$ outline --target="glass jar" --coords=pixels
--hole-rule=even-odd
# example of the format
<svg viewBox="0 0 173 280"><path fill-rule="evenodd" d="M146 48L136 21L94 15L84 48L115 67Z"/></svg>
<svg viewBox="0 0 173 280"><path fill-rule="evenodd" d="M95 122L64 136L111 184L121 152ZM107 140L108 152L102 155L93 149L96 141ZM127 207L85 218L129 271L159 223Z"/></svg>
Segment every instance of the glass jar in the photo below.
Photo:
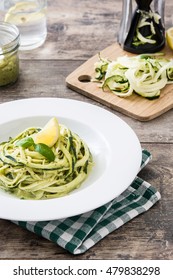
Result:
<svg viewBox="0 0 173 280"><path fill-rule="evenodd" d="M18 55L19 43L20 36L18 28L14 25L8 23L0 22L0 87L12 84L18 79L19 73L19 59Z"/></svg>

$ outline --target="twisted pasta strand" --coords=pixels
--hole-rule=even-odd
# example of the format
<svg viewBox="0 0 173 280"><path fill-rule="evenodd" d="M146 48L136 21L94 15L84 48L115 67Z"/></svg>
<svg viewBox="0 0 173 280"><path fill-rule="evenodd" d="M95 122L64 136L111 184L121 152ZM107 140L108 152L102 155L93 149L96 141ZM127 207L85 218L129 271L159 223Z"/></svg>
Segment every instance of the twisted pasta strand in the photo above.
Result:
<svg viewBox="0 0 173 280"><path fill-rule="evenodd" d="M60 197L65 195L75 189L80 187L81 183L85 180L93 165L93 161L91 153L85 142L76 134L72 132L66 127L64 125L60 125L60 136L58 140L51 149L55 155L55 160L50 162L42 155L35 151L32 147L26 148L16 145L17 141L21 140L38 132L41 129L33 128L29 128L22 132L17 136L7 142L0 144L0 188L13 194L22 199L43 199Z"/></svg>

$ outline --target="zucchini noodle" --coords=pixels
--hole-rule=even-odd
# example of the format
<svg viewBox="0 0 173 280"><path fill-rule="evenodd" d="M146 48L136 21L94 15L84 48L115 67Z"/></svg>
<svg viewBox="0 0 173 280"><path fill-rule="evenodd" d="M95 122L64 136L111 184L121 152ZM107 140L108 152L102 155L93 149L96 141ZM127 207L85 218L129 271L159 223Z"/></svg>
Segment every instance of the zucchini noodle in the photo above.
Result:
<svg viewBox="0 0 173 280"><path fill-rule="evenodd" d="M94 66L95 70L95 78L93 81L101 83L101 87L104 91L107 89L114 94L120 97L126 97L130 96L134 93L146 98L151 99L158 98L162 89L168 84L173 83L173 60L161 57L162 53L156 54L143 54L138 56L128 57L127 55L119 57L113 61L108 61L107 59L99 57L99 62L96 62Z"/></svg>
<svg viewBox="0 0 173 280"><path fill-rule="evenodd" d="M137 12L141 14L141 17L138 23L136 31L136 34L133 39L133 45L138 46L142 44L146 44L147 43L151 44L155 44L158 42L154 39L153 38L156 34L155 28L153 23L155 22L155 24L159 24L160 17L159 14L151 12L152 11L146 12L148 11L140 11L140 10ZM149 36L146 36L142 35L141 31L139 31L147 26L150 31L148 35Z"/></svg>
<svg viewBox="0 0 173 280"><path fill-rule="evenodd" d="M93 165L93 160L89 149L85 142L76 134L72 132L66 127L60 124L60 135L57 141L51 149L55 155L55 159L51 162L42 155L34 150L32 146L28 148L24 148L15 144L19 141L27 137L31 137L41 129L35 128L29 128L22 132L14 138L12 138L7 142L0 143L0 188L15 195L16 196L22 199L47 199L60 197L66 195L73 190L80 187L81 183L85 180Z"/></svg>

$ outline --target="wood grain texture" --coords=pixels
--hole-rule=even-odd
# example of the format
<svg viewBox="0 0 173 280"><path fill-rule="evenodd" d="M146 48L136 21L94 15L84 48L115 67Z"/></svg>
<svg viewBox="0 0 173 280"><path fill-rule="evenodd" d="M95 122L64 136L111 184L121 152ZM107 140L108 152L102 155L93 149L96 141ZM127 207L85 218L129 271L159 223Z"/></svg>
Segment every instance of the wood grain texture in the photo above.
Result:
<svg viewBox="0 0 173 280"><path fill-rule="evenodd" d="M67 260L80 259L167 259L173 259L173 225L172 221L173 209L173 163L172 159L173 149L173 109L157 118L148 122L144 122L131 118L101 104L66 87L65 78L88 59L100 51L114 43L116 39L121 15L121 5L119 0L104 0L100 1L82 0L65 0L61 1L57 0L52 1L48 0L48 36L45 44L41 47L31 52L26 52L20 53L20 77L16 84L12 86L4 88L0 88L0 103L23 98L38 97L49 97L70 98L87 102L105 108L120 117L130 125L138 136L142 146L147 149L152 153L153 159L140 174L141 177L153 185L161 192L162 198L152 209L136 218L122 227L110 234L83 255L77 256L73 256L55 244L15 225L11 221L0 220L0 259L40 259L55 260L63 259ZM171 19L173 4L172 0L166 0L166 23L167 27L172 25Z"/></svg>
<svg viewBox="0 0 173 280"><path fill-rule="evenodd" d="M110 111L120 117L130 125L135 131L139 138L141 142L164 143L173 143L173 117L172 110L155 119L148 122L142 122L138 120L133 119L107 107L107 106L101 104L66 87L66 77L77 68L85 62L80 60L75 62L71 61L57 60L51 61L43 60L37 61L39 60L23 61L23 59L20 63L20 76L18 82L11 86L0 90L0 103L18 99L28 98L43 97L48 97L67 98L74 99L87 102L91 104L94 104Z"/></svg>
<svg viewBox="0 0 173 280"><path fill-rule="evenodd" d="M172 204L173 198L172 186L173 180L172 176L173 172L173 163L171 166L167 159L173 152L173 145L163 144L145 144L145 147L153 153L153 160L147 165L140 174L141 177L146 180L154 186L161 192L162 198L153 208L137 217L117 230L107 236L87 252L85 254L78 256L73 256L58 246L34 234L15 225L8 221L0 220L1 236L0 246L1 244L0 257L2 259L173 259L173 227L172 223L173 203Z"/></svg>
<svg viewBox="0 0 173 280"><path fill-rule="evenodd" d="M30 52L21 52L19 56L23 59L65 59L75 60L82 59L86 60L117 41L117 36L120 24L121 17L122 1L116 0L104 0L100 1L82 0L65 0L61 1L55 0L48 0L47 18L48 26L48 35L45 44L41 47ZM171 0L166 0L165 17L165 27L167 28L172 25L172 4Z"/></svg>
<svg viewBox="0 0 173 280"><path fill-rule="evenodd" d="M133 93L131 96L125 98L121 98L112 93L108 90L103 91L99 84L92 81L95 78L94 67L95 62L99 61L98 53L96 54L69 75L66 79L67 86L74 90L103 104L109 107L136 119L143 121L148 121L157 117L169 110L173 108L173 84L167 85L161 90L160 97L153 100L149 100L138 95ZM101 57L106 58L110 60L116 60L117 57L124 56L133 56L127 52L123 51L119 44L115 43L100 52ZM172 54L169 48L165 47L163 50L166 58L171 58Z"/></svg>

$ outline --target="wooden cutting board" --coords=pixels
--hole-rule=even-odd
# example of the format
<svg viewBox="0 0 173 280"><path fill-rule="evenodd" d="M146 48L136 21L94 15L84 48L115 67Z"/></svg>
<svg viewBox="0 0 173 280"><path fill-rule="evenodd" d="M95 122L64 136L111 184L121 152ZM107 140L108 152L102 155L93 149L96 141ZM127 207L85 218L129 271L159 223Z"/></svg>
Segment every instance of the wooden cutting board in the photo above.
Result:
<svg viewBox="0 0 173 280"><path fill-rule="evenodd" d="M161 94L158 99L150 100L134 94L131 96L125 98L119 97L108 91L104 92L99 86L98 83L92 82L91 79L94 78L94 64L98 59L98 53L83 64L79 67L66 78L66 83L68 87L82 94L103 104L110 108L132 117L141 121L148 121L156 117L173 108L173 84L166 85L166 87L161 90ZM101 57L108 58L112 60L116 59L116 57L124 55L128 55L130 56L135 55L126 52L116 43L115 43L100 52ZM162 52L164 52L166 56L170 58L173 57L173 51L165 47Z"/></svg>

